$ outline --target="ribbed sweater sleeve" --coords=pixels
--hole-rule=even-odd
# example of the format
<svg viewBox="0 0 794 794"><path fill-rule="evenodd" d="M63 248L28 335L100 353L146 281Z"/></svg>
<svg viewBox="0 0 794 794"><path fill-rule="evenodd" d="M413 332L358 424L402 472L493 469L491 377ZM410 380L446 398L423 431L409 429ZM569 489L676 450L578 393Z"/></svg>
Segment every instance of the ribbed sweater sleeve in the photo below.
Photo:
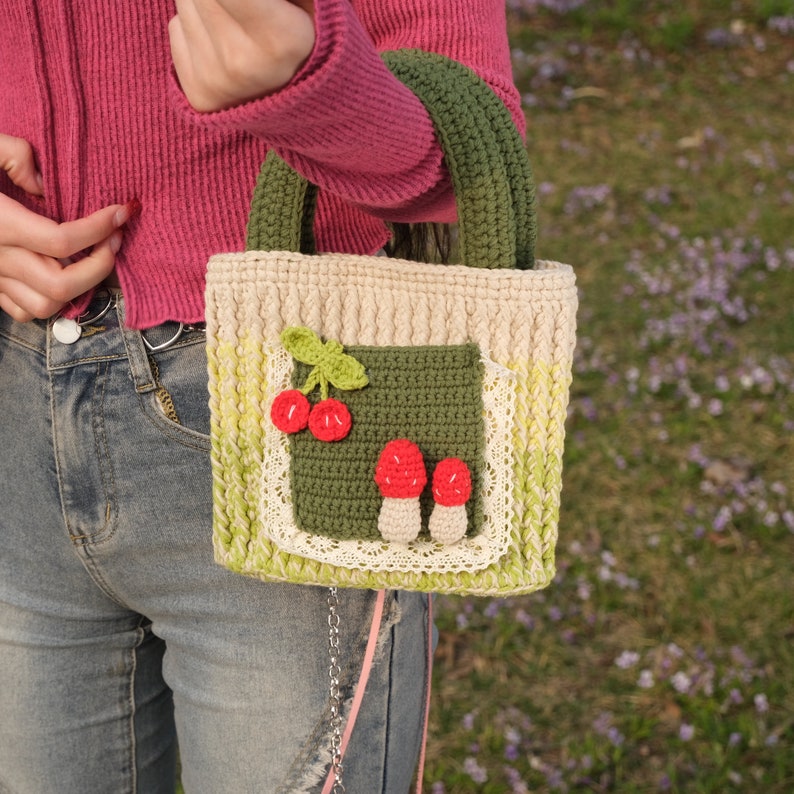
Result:
<svg viewBox="0 0 794 794"><path fill-rule="evenodd" d="M504 3L499 0L381 0L351 4L348 0L316 0L316 45L308 62L285 89L259 100L217 113L203 114L193 111L179 92L175 96L182 112L199 125L227 130L241 129L264 139L297 170L329 193L378 217L397 222L454 220L454 201L432 125L420 101L385 68L379 53L387 50L414 47L445 54L472 67L502 96L522 132L524 120L511 78Z"/></svg>

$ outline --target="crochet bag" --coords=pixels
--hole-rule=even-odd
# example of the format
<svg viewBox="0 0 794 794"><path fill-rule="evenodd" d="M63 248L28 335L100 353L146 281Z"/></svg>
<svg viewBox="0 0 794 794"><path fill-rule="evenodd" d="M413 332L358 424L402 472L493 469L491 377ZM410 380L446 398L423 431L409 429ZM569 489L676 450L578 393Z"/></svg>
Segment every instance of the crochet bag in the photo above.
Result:
<svg viewBox="0 0 794 794"><path fill-rule="evenodd" d="M534 259L535 225L533 185L525 148L504 105L472 71L441 56L406 50L385 54L386 65L425 103L444 149L458 204L460 265L438 265L372 256L311 253L315 189L272 154L263 166L252 203L246 252L211 257L206 292L214 499L214 545L217 560L234 571L271 580L344 587L388 588L480 595L526 594L548 584L553 576L560 494L564 428L574 346L577 294L570 266Z"/></svg>

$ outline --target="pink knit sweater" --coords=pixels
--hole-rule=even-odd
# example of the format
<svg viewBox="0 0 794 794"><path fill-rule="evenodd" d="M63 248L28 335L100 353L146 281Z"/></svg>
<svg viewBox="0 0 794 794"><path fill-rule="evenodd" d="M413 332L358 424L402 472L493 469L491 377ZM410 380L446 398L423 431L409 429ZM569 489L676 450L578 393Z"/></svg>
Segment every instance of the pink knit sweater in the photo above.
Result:
<svg viewBox="0 0 794 794"><path fill-rule="evenodd" d="M280 92L229 110L208 114L194 113L180 92L171 65L166 23L174 11L173 2L97 0L0 0L0 132L25 138L33 144L44 179L44 200L24 195L0 173L0 190L50 218L71 220L113 203L140 198L143 212L128 225L116 263L132 327L146 328L169 319L195 323L203 318L204 273L210 253L243 249L250 197L259 166L270 146L321 188L316 231L319 250L371 253L389 238L383 221L452 220L454 207L432 126L419 101L383 67L377 52L404 47L417 47L446 54L474 68L505 101L520 128L524 129L518 95L512 83L503 0L316 0L317 41L311 58L292 82Z"/></svg>

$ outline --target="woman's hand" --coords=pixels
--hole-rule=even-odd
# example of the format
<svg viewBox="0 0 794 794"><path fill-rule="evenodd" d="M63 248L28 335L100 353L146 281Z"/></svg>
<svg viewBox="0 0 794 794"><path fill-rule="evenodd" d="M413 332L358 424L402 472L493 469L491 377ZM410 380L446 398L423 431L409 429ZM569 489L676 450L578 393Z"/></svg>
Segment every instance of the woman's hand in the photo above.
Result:
<svg viewBox="0 0 794 794"><path fill-rule="evenodd" d="M287 84L310 55L314 46L313 0L176 0L177 14L168 24L173 61L182 89L191 105L198 111L207 112L224 109L274 92Z"/></svg>
<svg viewBox="0 0 794 794"><path fill-rule="evenodd" d="M58 312L70 301L103 281L112 271L122 238L120 228L140 206L134 201L124 205L111 205L81 219L59 224L26 208L0 192L0 307L18 321L25 322L34 318L46 318ZM30 145L22 139L0 134L0 166L15 184L32 195L42 195L42 183ZM90 248L90 253L71 264L71 258Z"/></svg>

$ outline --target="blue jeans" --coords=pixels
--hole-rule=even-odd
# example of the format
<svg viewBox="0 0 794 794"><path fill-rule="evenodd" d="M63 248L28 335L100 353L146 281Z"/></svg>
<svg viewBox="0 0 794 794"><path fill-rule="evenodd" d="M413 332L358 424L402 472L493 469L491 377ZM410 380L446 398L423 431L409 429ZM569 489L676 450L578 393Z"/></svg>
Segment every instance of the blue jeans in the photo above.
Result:
<svg viewBox="0 0 794 794"><path fill-rule="evenodd" d="M149 352L141 333L124 329L122 299L73 344L57 342L47 322L19 324L0 311L0 777L3 794L105 794L174 792L177 754L187 794L319 792L330 760L327 589L266 583L230 573L213 562L206 370L203 333L191 328L161 351ZM345 783L349 794L408 791L421 737L426 662L427 599L420 594L389 593L375 663L345 761ZM348 701L358 676L373 607L372 592L340 591L342 694ZM169 323L144 333L151 346L168 343L178 326Z"/></svg>

